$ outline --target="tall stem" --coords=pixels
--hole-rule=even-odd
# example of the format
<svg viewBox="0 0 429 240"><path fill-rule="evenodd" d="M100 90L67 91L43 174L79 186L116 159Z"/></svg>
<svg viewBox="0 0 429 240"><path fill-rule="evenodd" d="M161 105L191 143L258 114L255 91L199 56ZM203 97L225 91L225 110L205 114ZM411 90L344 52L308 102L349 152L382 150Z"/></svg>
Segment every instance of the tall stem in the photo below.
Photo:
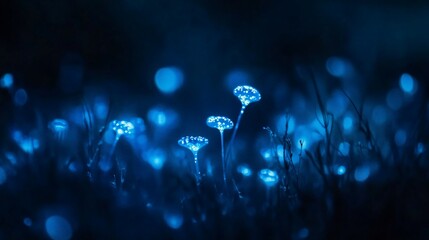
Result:
<svg viewBox="0 0 429 240"><path fill-rule="evenodd" d="M247 106L243 105L238 116L233 132L231 139L227 147L227 151L226 153L227 161L229 156L234 143L235 139L242 116L244 113L245 107Z"/></svg>
<svg viewBox="0 0 429 240"><path fill-rule="evenodd" d="M201 175L199 168L198 163L197 151L193 151L194 159L195 166L196 172L196 178L197 186L199 186L200 185L200 181Z"/></svg>
<svg viewBox="0 0 429 240"><path fill-rule="evenodd" d="M222 153L221 152L222 156L222 160L223 174L224 182L226 186L227 181L226 172L226 165L225 158L224 147L224 143L223 130L220 130L221 145Z"/></svg>

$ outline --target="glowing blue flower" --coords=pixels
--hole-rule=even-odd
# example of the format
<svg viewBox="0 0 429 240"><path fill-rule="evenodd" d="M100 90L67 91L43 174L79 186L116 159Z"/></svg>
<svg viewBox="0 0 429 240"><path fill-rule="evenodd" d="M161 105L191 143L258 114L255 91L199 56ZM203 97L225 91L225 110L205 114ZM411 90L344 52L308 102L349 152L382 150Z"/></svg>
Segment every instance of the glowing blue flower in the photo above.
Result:
<svg viewBox="0 0 429 240"><path fill-rule="evenodd" d="M126 121L121 120L123 121L114 120L113 122L112 120L112 129L116 134L118 139L121 137L119 136L125 135L130 136L134 134L135 127L134 127L133 123Z"/></svg>
<svg viewBox="0 0 429 240"><path fill-rule="evenodd" d="M262 169L261 171L260 169L259 175L258 173L260 179L267 185L265 186L271 187L277 184L279 179L278 174L274 171L267 169Z"/></svg>
<svg viewBox="0 0 429 240"><path fill-rule="evenodd" d="M212 128L216 128L220 131L222 132L226 129L232 129L234 125L232 121L228 118L223 116L212 116L208 117L206 122L208 126Z"/></svg>
<svg viewBox="0 0 429 240"><path fill-rule="evenodd" d="M242 164L237 167L237 172L243 175L243 176L248 177L252 175L252 171L248 165L246 164Z"/></svg>
<svg viewBox="0 0 429 240"><path fill-rule="evenodd" d="M183 147L187 148L193 152L194 153L198 152L199 150L200 149L205 146L209 143L208 139L205 138L200 136L186 136L179 139L178 144Z"/></svg>
<svg viewBox="0 0 429 240"><path fill-rule="evenodd" d="M239 86L234 89L234 91L233 91L235 96L238 97L242 104L243 109L244 108L251 103L259 101L261 98L261 96L258 90L250 86L245 85L243 86Z"/></svg>
<svg viewBox="0 0 429 240"><path fill-rule="evenodd" d="M185 136L178 140L178 144L183 147L187 148L193 153L196 172L196 178L197 184L198 186L200 181L201 175L201 173L199 169L198 162L198 156L197 158L198 151L209 143L208 139L205 138L200 136Z"/></svg>

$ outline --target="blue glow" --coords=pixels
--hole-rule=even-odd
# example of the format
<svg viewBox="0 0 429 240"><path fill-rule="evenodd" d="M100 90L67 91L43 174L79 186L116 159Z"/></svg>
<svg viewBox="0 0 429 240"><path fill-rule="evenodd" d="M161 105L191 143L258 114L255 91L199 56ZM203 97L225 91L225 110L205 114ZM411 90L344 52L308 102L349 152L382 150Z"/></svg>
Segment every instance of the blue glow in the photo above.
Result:
<svg viewBox="0 0 429 240"><path fill-rule="evenodd" d="M173 127L177 124L178 118L178 114L173 110L158 106L151 108L148 112L147 117L149 122L154 125L158 127Z"/></svg>
<svg viewBox="0 0 429 240"><path fill-rule="evenodd" d="M341 58L337 57L331 57L327 59L326 64L326 68L329 73L333 76L338 77L343 77L347 76L350 72L352 68L350 64L345 60Z"/></svg>
<svg viewBox="0 0 429 240"><path fill-rule="evenodd" d="M5 88L11 88L13 86L14 80L13 75L9 73L5 73L7 74L4 74L2 78L0 80L0 87Z"/></svg>
<svg viewBox="0 0 429 240"><path fill-rule="evenodd" d="M5 170L1 167L0 168L0 185L4 184L5 183L7 179L7 175Z"/></svg>
<svg viewBox="0 0 429 240"><path fill-rule="evenodd" d="M162 169L167 157L166 153L162 149L156 148L157 149L152 149L148 150L143 153L143 159L151 165L155 170L159 170Z"/></svg>
<svg viewBox="0 0 429 240"><path fill-rule="evenodd" d="M40 147L39 140L29 137L23 135L22 132L16 130L12 132L12 137L14 140L20 147L23 151L29 154L31 154L37 149Z"/></svg>
<svg viewBox="0 0 429 240"><path fill-rule="evenodd" d="M346 167L341 165L341 166L338 167L336 171L336 174L339 175L344 175L345 174L347 170Z"/></svg>
<svg viewBox="0 0 429 240"><path fill-rule="evenodd" d="M94 111L96 118L100 120L104 120L107 116L109 108L108 110L108 108L107 101L102 97L97 97L94 102Z"/></svg>
<svg viewBox="0 0 429 240"><path fill-rule="evenodd" d="M418 145L416 147L415 151L417 155L421 154L425 151L425 147L423 143L418 143Z"/></svg>
<svg viewBox="0 0 429 240"><path fill-rule="evenodd" d="M67 121L66 120L57 118L51 121L48 126L51 131L55 133L62 133L66 132L69 127L69 125Z"/></svg>
<svg viewBox="0 0 429 240"><path fill-rule="evenodd" d="M394 89L390 91L389 91L386 97L386 101L388 106L393 110L398 110L402 107L403 103L403 96L402 92L398 89Z"/></svg>
<svg viewBox="0 0 429 240"><path fill-rule="evenodd" d="M79 164L74 161L75 162L70 163L68 168L69 170L70 171L74 173L78 172L80 169L80 168Z"/></svg>
<svg viewBox="0 0 429 240"><path fill-rule="evenodd" d="M246 164L242 164L237 167L237 172L241 174L246 177L247 177L251 176L253 172L252 171L248 165Z"/></svg>
<svg viewBox="0 0 429 240"><path fill-rule="evenodd" d="M25 105L28 99L27 92L23 89L18 89L15 93L14 97L14 101L17 106L21 106Z"/></svg>
<svg viewBox="0 0 429 240"><path fill-rule="evenodd" d="M23 219L23 224L29 227L32 226L32 220L29 218L27 217Z"/></svg>
<svg viewBox="0 0 429 240"><path fill-rule="evenodd" d="M407 139L407 134L405 130L399 129L401 130L396 131L395 136L395 142L397 146L402 146L406 143Z"/></svg>
<svg viewBox="0 0 429 240"><path fill-rule="evenodd" d="M400 80L400 86L402 90L403 91L408 94L412 94L415 92L416 88L415 80L413 78L410 74L406 73L405 73L401 75Z"/></svg>
<svg viewBox="0 0 429 240"><path fill-rule="evenodd" d="M248 105L251 103L256 102L261 100L261 95L258 90L250 86L243 85L245 86L238 86L235 88L233 92L236 97L241 101L243 110L247 105Z"/></svg>
<svg viewBox="0 0 429 240"><path fill-rule="evenodd" d="M117 135L116 138L119 139L119 137L123 135L128 136L133 136L134 134L135 129L134 124L128 121L120 120L122 121L117 120L113 120L111 124L112 125L112 129L116 134Z"/></svg>
<svg viewBox="0 0 429 240"><path fill-rule="evenodd" d="M277 133L284 134L286 130L286 117L284 114L278 117L277 116L276 125ZM288 134L290 134L294 132L296 124L296 121L294 117L289 117L288 128Z"/></svg>
<svg viewBox="0 0 429 240"><path fill-rule="evenodd" d="M236 86L244 85L248 85L251 84L250 79L250 75L246 72L242 70L237 69L228 73L225 79L225 81L226 85L229 90L233 90Z"/></svg>
<svg viewBox="0 0 429 240"><path fill-rule="evenodd" d="M350 144L347 142L343 142L339 144L339 149L340 153L344 156L348 156L349 154L350 148Z"/></svg>
<svg viewBox="0 0 429 240"><path fill-rule="evenodd" d="M343 118L343 129L346 131L350 131L352 129L353 125L353 118L349 116L347 116Z"/></svg>
<svg viewBox="0 0 429 240"><path fill-rule="evenodd" d="M162 93L166 94L170 94L174 92L180 88L182 86L184 77L183 78L183 74L181 70L175 67L163 67L165 68L161 68L156 72L155 77L155 83L157 87Z"/></svg>
<svg viewBox="0 0 429 240"><path fill-rule="evenodd" d="M370 170L368 166L360 166L355 169L354 176L355 180L359 182L363 182L367 180L370 175Z"/></svg>
<svg viewBox="0 0 429 240"><path fill-rule="evenodd" d="M51 216L46 220L45 224L45 228L48 235L51 239L56 240L66 240L71 239L73 232L72 233L72 228L69 222L64 218L60 216Z"/></svg>
<svg viewBox="0 0 429 240"><path fill-rule="evenodd" d="M299 238L304 239L308 237L309 236L309 232L308 228L303 228L299 230L298 235Z"/></svg>
<svg viewBox="0 0 429 240"><path fill-rule="evenodd" d="M212 161L208 161L207 159L206 164L206 171L208 176L213 176L213 166L211 162Z"/></svg>
<svg viewBox="0 0 429 240"><path fill-rule="evenodd" d="M199 136L185 136L178 140L178 144L183 147L187 148L190 150L194 153L198 152L198 151L209 143L209 140L206 138Z"/></svg>
<svg viewBox="0 0 429 240"><path fill-rule="evenodd" d="M276 172L268 169L261 169L258 175L261 180L265 183L267 187L271 187L277 184L279 179L279 178Z"/></svg>
<svg viewBox="0 0 429 240"><path fill-rule="evenodd" d="M273 152L271 148L262 148L260 151L261 156L265 159L263 160L270 161L273 159Z"/></svg>
<svg viewBox="0 0 429 240"><path fill-rule="evenodd" d="M216 128L220 131L222 132L226 129L232 129L234 125L232 121L228 118L223 116L211 116L207 118L206 122L207 126L211 127L212 128Z"/></svg>
<svg viewBox="0 0 429 240"><path fill-rule="evenodd" d="M184 219L182 215L178 213L164 213L163 217L165 222L170 228L174 229L178 229L183 225Z"/></svg>
<svg viewBox="0 0 429 240"><path fill-rule="evenodd" d="M376 124L381 125L385 123L387 119L387 113L385 108L381 106L378 106L374 108L372 112L372 116L373 120Z"/></svg>
<svg viewBox="0 0 429 240"><path fill-rule="evenodd" d="M101 170L105 172L106 172L110 171L113 166L113 164L111 160L112 159L105 157L107 158L102 158L98 164L98 165L100 169Z"/></svg>
<svg viewBox="0 0 429 240"><path fill-rule="evenodd" d="M348 105L348 102L346 98L343 93L337 90L333 92L330 98L327 102L327 111L331 113L335 116L338 117L342 115L346 110Z"/></svg>
<svg viewBox="0 0 429 240"><path fill-rule="evenodd" d="M12 165L16 165L17 163L17 159L13 153L11 152L6 152L5 155L6 157Z"/></svg>

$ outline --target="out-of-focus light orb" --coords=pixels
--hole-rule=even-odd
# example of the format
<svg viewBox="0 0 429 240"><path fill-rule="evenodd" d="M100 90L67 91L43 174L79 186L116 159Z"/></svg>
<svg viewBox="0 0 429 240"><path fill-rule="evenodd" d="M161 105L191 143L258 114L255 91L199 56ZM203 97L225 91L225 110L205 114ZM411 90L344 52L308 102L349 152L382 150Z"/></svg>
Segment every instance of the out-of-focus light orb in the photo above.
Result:
<svg viewBox="0 0 429 240"><path fill-rule="evenodd" d="M6 152L5 155L6 159L13 165L16 165L18 162L16 156L11 152Z"/></svg>
<svg viewBox="0 0 429 240"><path fill-rule="evenodd" d="M273 158L273 150L271 148L265 147L267 148L261 148L259 152L260 152L260 154L264 159L266 161L271 161Z"/></svg>
<svg viewBox="0 0 429 240"><path fill-rule="evenodd" d="M271 187L277 184L277 183L279 179L278 174L274 171L267 169L262 169L258 174L259 178L264 182L266 186Z"/></svg>
<svg viewBox="0 0 429 240"><path fill-rule="evenodd" d="M167 212L163 214L163 216L164 220L167 225L168 226L173 229L178 229L183 225L184 219L182 214L178 213L175 213Z"/></svg>
<svg viewBox="0 0 429 240"><path fill-rule="evenodd" d="M251 84L251 78L249 74L245 71L239 69L235 69L228 73L225 79L225 83L227 87L229 90L233 90L236 86L244 85L248 85Z"/></svg>
<svg viewBox="0 0 429 240"><path fill-rule="evenodd" d="M327 59L326 64L326 68L329 73L333 76L341 78L342 77L346 77L352 71L352 67L350 63L346 60L342 58L338 57L331 57Z"/></svg>
<svg viewBox="0 0 429 240"><path fill-rule="evenodd" d="M222 132L226 129L232 129L234 125L231 119L228 118L223 116L211 116L207 118L206 123L209 127L218 129L221 133Z"/></svg>
<svg viewBox="0 0 429 240"><path fill-rule="evenodd" d="M387 119L387 114L386 109L382 106L377 106L373 109L372 114L372 118L374 122L378 125L381 125L385 123Z"/></svg>
<svg viewBox="0 0 429 240"><path fill-rule="evenodd" d="M17 130L14 130L12 133L12 137L13 139L23 151L29 154L32 154L34 151L35 150L39 148L40 146L39 140L31 137L25 136L24 136L22 132Z"/></svg>
<svg viewBox="0 0 429 240"><path fill-rule="evenodd" d="M342 115L347 109L348 103L348 101L345 96L341 91L335 90L337 91L334 91L329 99L328 98L327 105L327 111L331 113L335 116L338 117Z"/></svg>
<svg viewBox="0 0 429 240"><path fill-rule="evenodd" d="M403 93L398 89L393 89L389 91L386 97L386 102L389 107L393 110L398 110L402 107L403 103Z"/></svg>
<svg viewBox="0 0 429 240"><path fill-rule="evenodd" d="M178 116L177 112L171 109L166 108L159 106L157 106L150 109L147 114L148 122L157 127L171 127L169 128L176 126L179 117Z"/></svg>
<svg viewBox="0 0 429 240"><path fill-rule="evenodd" d="M343 129L346 131L350 131L353 127L353 123L354 121L352 117L350 116L345 116L343 119Z"/></svg>
<svg viewBox="0 0 429 240"><path fill-rule="evenodd" d="M236 97L240 100L242 104L242 108L244 108L251 103L255 102L260 101L261 97L261 95L258 90L251 86L243 85L245 86L237 86L234 90L233 92Z"/></svg>
<svg viewBox="0 0 429 240"><path fill-rule="evenodd" d="M130 136L132 136L134 133L135 128L133 123L132 123L128 121L120 120L122 121L117 120L113 120L112 123L112 130L117 133L117 138L118 138L123 135Z"/></svg>
<svg viewBox="0 0 429 240"><path fill-rule="evenodd" d="M209 143L208 139L200 136L185 136L178 140L178 144L183 147L187 148L193 152L194 153L198 152L198 151Z"/></svg>
<svg viewBox="0 0 429 240"><path fill-rule="evenodd" d="M32 220L28 217L27 217L23 219L23 224L27 226L28 227L32 226Z"/></svg>
<svg viewBox="0 0 429 240"><path fill-rule="evenodd" d="M300 239L304 239L308 237L309 236L309 232L308 228L301 228L298 232L298 236Z"/></svg>
<svg viewBox="0 0 429 240"><path fill-rule="evenodd" d="M164 150L157 148L153 149L150 149L144 152L143 155L143 159L151 165L155 170L159 170L163 167L166 160L167 156Z"/></svg>
<svg viewBox="0 0 429 240"><path fill-rule="evenodd" d="M338 166L336 170L336 174L339 175L344 175L346 173L347 169L345 166L341 165L342 166Z"/></svg>
<svg viewBox="0 0 429 240"><path fill-rule="evenodd" d="M5 170L1 167L0 168L0 185L4 184L5 183L7 179L7 175Z"/></svg>
<svg viewBox="0 0 429 240"><path fill-rule="evenodd" d="M276 120L276 128L278 133L283 134L285 133L286 129L286 124L287 118L284 114L279 116L278 116ZM289 116L288 129L288 134L290 134L294 132L296 124L296 122L295 118L291 116L290 118Z"/></svg>
<svg viewBox="0 0 429 240"><path fill-rule="evenodd" d="M11 88L13 86L14 80L13 75L9 73L5 73L7 74L4 74L0 80L0 87L3 88Z"/></svg>
<svg viewBox="0 0 429 240"><path fill-rule="evenodd" d="M421 154L425 151L425 147L423 143L418 143L416 147L415 152L417 155Z"/></svg>
<svg viewBox="0 0 429 240"><path fill-rule="evenodd" d="M356 168L354 172L354 176L355 180L359 182L363 182L367 180L370 175L370 168L367 166L360 166Z"/></svg>
<svg viewBox="0 0 429 240"><path fill-rule="evenodd" d="M110 158L105 157L103 158L99 161L98 165L101 171L102 170L103 172L107 172L111 170L113 166L113 163Z"/></svg>
<svg viewBox="0 0 429 240"><path fill-rule="evenodd" d="M253 172L250 167L246 164L240 164L237 168L237 172L246 177L247 177L251 176Z"/></svg>
<svg viewBox="0 0 429 240"><path fill-rule="evenodd" d="M407 73L403 73L400 78L399 84L403 92L409 94L413 94L415 93L417 89L417 85L415 80L414 79L411 75Z"/></svg>
<svg viewBox="0 0 429 240"><path fill-rule="evenodd" d="M52 240L67 240L71 239L73 232L72 228L69 222L64 218L60 216L56 215L55 215L48 218L45 223L45 228L48 235Z"/></svg>
<svg viewBox="0 0 429 240"><path fill-rule="evenodd" d="M344 156L348 156L349 154L350 148L350 144L347 142L343 142L339 144L339 149L340 153Z"/></svg>
<svg viewBox="0 0 429 240"><path fill-rule="evenodd" d="M158 69L155 75L155 83L157 87L161 92L165 94L169 94L173 93L179 89L182 86L184 78L182 71L179 68L175 67L164 67L159 69Z"/></svg>
<svg viewBox="0 0 429 240"><path fill-rule="evenodd" d="M109 108L108 107L107 100L102 97L96 97L94 101L94 113L97 119L102 120L103 120L107 117Z"/></svg>
<svg viewBox="0 0 429 240"><path fill-rule="evenodd" d="M402 146L406 143L407 139L407 132L405 130L401 129L400 129L396 131L395 136L395 142L397 146Z"/></svg>
<svg viewBox="0 0 429 240"><path fill-rule="evenodd" d="M28 98L27 92L23 89L21 88L16 91L14 95L14 99L15 105L20 106L26 105Z"/></svg>

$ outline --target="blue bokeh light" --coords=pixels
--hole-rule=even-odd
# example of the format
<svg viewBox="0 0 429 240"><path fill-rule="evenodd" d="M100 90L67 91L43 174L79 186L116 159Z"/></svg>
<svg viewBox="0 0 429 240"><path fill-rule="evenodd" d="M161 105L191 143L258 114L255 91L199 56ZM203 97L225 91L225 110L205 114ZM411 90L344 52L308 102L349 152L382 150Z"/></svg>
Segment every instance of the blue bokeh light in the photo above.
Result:
<svg viewBox="0 0 429 240"><path fill-rule="evenodd" d="M309 232L308 228L301 228L298 232L298 237L302 239L304 239L308 237L309 236Z"/></svg>
<svg viewBox="0 0 429 240"><path fill-rule="evenodd" d="M25 105L28 99L28 97L27 92L23 89L19 89L15 92L14 99L15 105L20 106L21 106Z"/></svg>
<svg viewBox="0 0 429 240"><path fill-rule="evenodd" d="M261 171L260 169L259 175L258 173L260 179L264 182L267 187L271 187L275 185L276 185L279 180L279 178L276 172L268 169L262 169Z"/></svg>
<svg viewBox="0 0 429 240"><path fill-rule="evenodd" d="M370 175L370 170L368 166L359 166L361 167L357 167L354 172L354 176L355 180L359 182L363 182L367 180Z"/></svg>
<svg viewBox="0 0 429 240"><path fill-rule="evenodd" d="M155 170L159 170L163 167L166 160L167 156L164 150L157 148L153 149L150 149L144 152L143 155L143 159L151 165Z"/></svg>
<svg viewBox="0 0 429 240"><path fill-rule="evenodd" d="M403 103L403 93L398 89L393 89L389 91L386 97L386 102L389 107L393 110L398 110L402 107Z"/></svg>
<svg viewBox="0 0 429 240"><path fill-rule="evenodd" d="M340 91L337 90L333 92L331 96L327 102L327 111L331 113L335 116L338 117L342 115L346 110L348 105L348 102L344 94Z"/></svg>
<svg viewBox="0 0 429 240"><path fill-rule="evenodd" d="M105 98L101 97L96 97L94 101L94 113L96 118L100 120L104 120L107 117L109 109L108 106L107 101Z"/></svg>
<svg viewBox="0 0 429 240"><path fill-rule="evenodd" d="M3 88L11 88L13 86L14 80L13 75L9 73L4 74L3 76L0 80L0 87Z"/></svg>
<svg viewBox="0 0 429 240"><path fill-rule="evenodd" d="M27 217L23 219L23 224L28 227L32 226L32 220L28 217Z"/></svg>
<svg viewBox="0 0 429 240"><path fill-rule="evenodd" d="M16 130L12 132L12 137L14 140L23 151L27 153L32 154L34 151L35 150L39 148L40 146L39 140L31 137L26 136L25 137L21 131Z"/></svg>
<svg viewBox="0 0 429 240"><path fill-rule="evenodd" d="M345 116L343 119L343 128L346 132L351 131L351 130L353 127L353 123L354 121L352 117L350 116Z"/></svg>
<svg viewBox="0 0 429 240"><path fill-rule="evenodd" d="M60 216L56 215L55 215L48 218L45 223L45 228L48 235L51 239L56 240L67 240L71 239L73 232L72 228L69 222L64 218Z"/></svg>
<svg viewBox="0 0 429 240"><path fill-rule="evenodd" d="M184 219L181 213L175 213L167 212L163 214L163 218L165 222L170 228L174 229L178 229L183 225Z"/></svg>
<svg viewBox="0 0 429 240"><path fill-rule="evenodd" d="M407 132L405 130L401 129L400 129L396 131L395 135L394 139L395 137L395 142L397 146L402 146L406 143L407 139Z"/></svg>
<svg viewBox="0 0 429 240"><path fill-rule="evenodd" d="M184 78L182 71L179 68L175 67L164 67L157 70L157 71L155 75L155 83L157 87L161 92L165 94L169 94L173 93L179 89L182 86Z"/></svg>
<svg viewBox="0 0 429 240"><path fill-rule="evenodd" d="M148 111L147 116L149 123L157 127L166 128L172 128L176 126L179 118L177 112L171 109L160 106L155 106Z"/></svg>
<svg viewBox="0 0 429 240"><path fill-rule="evenodd" d="M336 170L336 174L339 175L344 175L346 173L347 169L345 166L341 165L342 166L338 166Z"/></svg>
<svg viewBox="0 0 429 240"><path fill-rule="evenodd" d="M270 148L262 148L261 150L260 148L260 152L259 150L261 156L263 157L265 161L269 161L268 162L273 160L273 150Z"/></svg>
<svg viewBox="0 0 429 240"><path fill-rule="evenodd" d="M339 144L339 149L340 153L344 156L348 156L349 154L350 148L350 144L347 142L343 142Z"/></svg>
<svg viewBox="0 0 429 240"><path fill-rule="evenodd" d="M247 177L251 176L253 172L250 167L246 164L240 164L237 168L237 172L241 174L246 177Z"/></svg>
<svg viewBox="0 0 429 240"><path fill-rule="evenodd" d="M410 74L406 73L405 73L401 75L399 84L403 92L408 93L406 94L411 94L415 93L415 92L417 88L416 83L414 79Z"/></svg>
<svg viewBox="0 0 429 240"><path fill-rule="evenodd" d="M342 58L336 57L331 57L327 59L326 64L326 68L329 73L333 76L338 77L346 77L352 71L352 67L350 63L346 60Z"/></svg>

